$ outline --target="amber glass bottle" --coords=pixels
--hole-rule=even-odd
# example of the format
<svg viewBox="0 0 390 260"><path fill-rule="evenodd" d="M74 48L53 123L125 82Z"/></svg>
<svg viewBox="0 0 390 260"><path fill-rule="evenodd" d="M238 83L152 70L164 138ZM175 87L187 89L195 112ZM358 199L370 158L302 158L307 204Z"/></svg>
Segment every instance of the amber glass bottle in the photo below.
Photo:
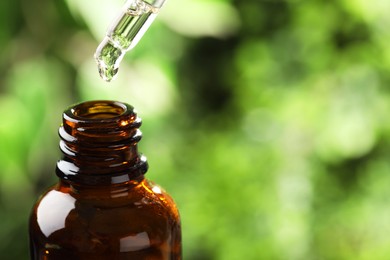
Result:
<svg viewBox="0 0 390 260"><path fill-rule="evenodd" d="M126 104L112 101L90 101L73 106L63 113L63 123L58 132L61 138L60 145L63 157L57 164L56 173L60 181L44 193L34 207L30 219L30 241L31 259L73 260L126 259L167 259L172 260L181 259L181 231L178 211L172 199L159 187L144 178L147 167L146 159L137 152L137 144L141 138L140 126L141 121L132 107Z"/></svg>

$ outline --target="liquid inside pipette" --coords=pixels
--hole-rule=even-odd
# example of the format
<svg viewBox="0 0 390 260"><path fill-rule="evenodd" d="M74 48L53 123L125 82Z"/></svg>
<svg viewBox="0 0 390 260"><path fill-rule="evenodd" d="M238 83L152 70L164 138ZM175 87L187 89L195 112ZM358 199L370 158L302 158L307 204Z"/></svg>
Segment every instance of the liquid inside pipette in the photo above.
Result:
<svg viewBox="0 0 390 260"><path fill-rule="evenodd" d="M122 10L108 30L105 37L98 47L94 56L98 66L99 73L102 79L108 82L113 80L116 76L121 62L125 54L137 44L151 24L165 1L166 0L128 0L125 4Z"/></svg>

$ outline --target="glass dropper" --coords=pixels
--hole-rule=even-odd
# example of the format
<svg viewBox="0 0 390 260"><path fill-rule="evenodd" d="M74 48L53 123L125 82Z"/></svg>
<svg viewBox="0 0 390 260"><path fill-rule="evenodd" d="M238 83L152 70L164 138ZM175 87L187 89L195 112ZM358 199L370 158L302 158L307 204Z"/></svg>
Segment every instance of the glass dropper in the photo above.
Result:
<svg viewBox="0 0 390 260"><path fill-rule="evenodd" d="M125 54L130 50L135 47L156 17L165 0L127 0L121 11L108 29L105 37L97 48L94 56L98 66L99 73L102 79L108 82L112 81L116 76L121 62Z"/></svg>

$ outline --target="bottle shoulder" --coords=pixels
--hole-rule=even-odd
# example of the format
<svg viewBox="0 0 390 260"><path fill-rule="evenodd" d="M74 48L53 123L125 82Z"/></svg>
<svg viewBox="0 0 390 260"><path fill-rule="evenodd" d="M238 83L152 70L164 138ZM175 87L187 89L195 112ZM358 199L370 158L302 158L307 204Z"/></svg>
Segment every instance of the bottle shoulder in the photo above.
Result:
<svg viewBox="0 0 390 260"><path fill-rule="evenodd" d="M46 237L54 236L58 233L80 232L85 232L87 229L92 232L100 234L120 236L131 233L138 234L143 232L152 233L156 230L168 230L173 225L180 225L180 220L178 211L175 204L169 195L159 186L145 179L135 186L130 189L117 190L103 194L97 191L93 192L77 192L67 185L58 184L50 188L40 199L36 204L33 211L30 224L42 233Z"/></svg>

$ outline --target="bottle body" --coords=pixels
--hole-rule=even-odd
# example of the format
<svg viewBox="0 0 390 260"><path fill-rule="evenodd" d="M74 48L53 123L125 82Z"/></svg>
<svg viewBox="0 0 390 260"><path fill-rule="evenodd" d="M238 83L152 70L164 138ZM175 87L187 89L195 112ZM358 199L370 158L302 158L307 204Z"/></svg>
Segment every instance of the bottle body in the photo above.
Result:
<svg viewBox="0 0 390 260"><path fill-rule="evenodd" d="M103 259L181 259L181 239L180 222L178 212L171 198L159 187L144 179L116 187L108 192L104 186L93 191L87 190L77 191L67 183L61 182L49 189L34 207L30 220L30 232L31 254L32 259Z"/></svg>
<svg viewBox="0 0 390 260"><path fill-rule="evenodd" d="M57 173L60 181L44 193L35 205L30 216L29 230L31 259L53 259L57 260L66 259L111 259L165 259L174 260L181 259L181 233L179 213L171 197L162 189L145 178L146 160L139 155L136 149L136 144L140 139L138 128L140 122L133 113L124 118L126 108L105 101L97 106L93 101L87 104L88 109L83 112L81 119L74 120L65 116L64 123L60 130L61 141L60 146L64 156L57 164ZM103 122L106 127L96 123ZM112 125L120 127L113 130ZM80 110L72 110L76 114ZM104 112L110 107L110 112Z"/></svg>

